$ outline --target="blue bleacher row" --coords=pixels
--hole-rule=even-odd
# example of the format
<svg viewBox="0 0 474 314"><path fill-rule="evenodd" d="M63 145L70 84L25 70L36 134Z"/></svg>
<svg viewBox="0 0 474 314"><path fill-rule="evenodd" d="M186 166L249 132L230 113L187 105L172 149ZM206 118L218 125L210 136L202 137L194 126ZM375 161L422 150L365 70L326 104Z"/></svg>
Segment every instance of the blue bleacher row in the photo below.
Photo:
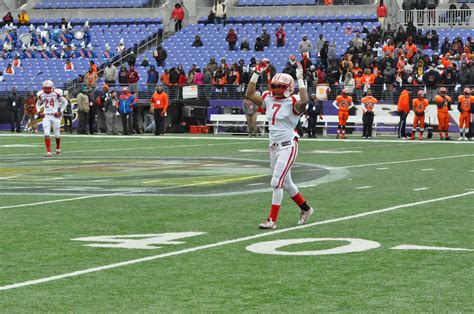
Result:
<svg viewBox="0 0 474 314"><path fill-rule="evenodd" d="M152 1L148 0L120 0L116 1L106 0L48 0L43 0L34 6L35 9L69 9L92 8L133 8L148 7L152 5Z"/></svg>
<svg viewBox="0 0 474 314"><path fill-rule="evenodd" d="M336 16L332 15L310 16L246 16L228 17L225 22L229 24L238 23L244 24L267 23L321 23L344 22L377 22L378 20L377 16L373 14L368 14L366 15L338 15ZM200 17L198 21L199 24L207 24L207 17Z"/></svg>
<svg viewBox="0 0 474 314"><path fill-rule="evenodd" d="M89 24L94 25L121 24L127 25L139 23L144 24L162 24L162 19L157 17L158 18L141 17L143 18L126 18L121 17L117 18L73 18L67 21L73 26L78 25L83 26L87 20ZM57 19L38 18L40 19L30 19L30 23L34 25L43 25L47 23L52 26L57 26L61 24L61 20L56 18Z"/></svg>
<svg viewBox="0 0 474 314"><path fill-rule="evenodd" d="M238 3L239 6L280 6L299 5L315 5L317 4L316 0L239 0Z"/></svg>

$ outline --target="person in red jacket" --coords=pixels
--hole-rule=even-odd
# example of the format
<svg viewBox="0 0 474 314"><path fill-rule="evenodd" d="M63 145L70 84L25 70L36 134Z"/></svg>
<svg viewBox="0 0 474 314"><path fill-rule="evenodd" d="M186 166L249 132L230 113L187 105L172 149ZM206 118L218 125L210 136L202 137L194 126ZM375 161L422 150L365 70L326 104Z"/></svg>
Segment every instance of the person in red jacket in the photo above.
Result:
<svg viewBox="0 0 474 314"><path fill-rule="evenodd" d="M285 45L285 39L286 35L284 30L283 27L279 27L275 35L276 37L276 41L277 47L284 47Z"/></svg>
<svg viewBox="0 0 474 314"><path fill-rule="evenodd" d="M176 32L180 31L182 27L182 23L184 19L185 15L185 13L182 7L178 2L174 7L175 7L171 14L170 20L171 19L175 21L175 32Z"/></svg>
<svg viewBox="0 0 474 314"><path fill-rule="evenodd" d="M385 18L387 17L387 9L384 3L383 4L383 0L380 0L379 5L377 8L377 16L379 20L379 21L382 25L382 29L383 27Z"/></svg>
<svg viewBox="0 0 474 314"><path fill-rule="evenodd" d="M139 75L137 71L135 70L133 65L130 65L129 70L127 74L127 82L129 86L129 90L131 93L135 93L137 90L137 83L139 80Z"/></svg>

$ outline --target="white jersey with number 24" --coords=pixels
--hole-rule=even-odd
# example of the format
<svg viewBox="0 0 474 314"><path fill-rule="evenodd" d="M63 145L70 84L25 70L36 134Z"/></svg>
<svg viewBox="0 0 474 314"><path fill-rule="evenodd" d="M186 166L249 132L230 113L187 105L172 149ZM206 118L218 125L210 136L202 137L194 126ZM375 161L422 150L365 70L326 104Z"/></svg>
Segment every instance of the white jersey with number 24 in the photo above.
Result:
<svg viewBox="0 0 474 314"><path fill-rule="evenodd" d="M37 102L36 104L37 110L39 113L41 105L44 109L44 114L53 114L58 111L62 113L67 105L67 100L63 96L63 91L60 89L54 89L51 93L47 94L43 90L38 91L37 96Z"/></svg>
<svg viewBox="0 0 474 314"><path fill-rule="evenodd" d="M266 115L269 127L269 138L271 142L280 142L289 141L296 137L299 137L295 129L299 121L301 114L295 110L294 106L299 99L299 95L293 95L287 98L281 99L277 99L273 98L268 90L262 94L263 102L263 106L266 110Z"/></svg>

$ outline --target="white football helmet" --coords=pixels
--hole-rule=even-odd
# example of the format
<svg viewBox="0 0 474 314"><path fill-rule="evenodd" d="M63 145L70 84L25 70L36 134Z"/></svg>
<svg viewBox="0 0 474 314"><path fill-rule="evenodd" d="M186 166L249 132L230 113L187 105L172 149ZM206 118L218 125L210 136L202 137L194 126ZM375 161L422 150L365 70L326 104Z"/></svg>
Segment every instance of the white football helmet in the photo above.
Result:
<svg viewBox="0 0 474 314"><path fill-rule="evenodd" d="M54 85L52 81L51 80L47 80L43 82L42 88L45 93L48 94L52 92L54 88Z"/></svg>
<svg viewBox="0 0 474 314"><path fill-rule="evenodd" d="M278 73L272 78L270 87L272 95L272 96L278 98L286 98L290 97L293 93L295 88L295 84L294 80L291 75L284 73Z"/></svg>

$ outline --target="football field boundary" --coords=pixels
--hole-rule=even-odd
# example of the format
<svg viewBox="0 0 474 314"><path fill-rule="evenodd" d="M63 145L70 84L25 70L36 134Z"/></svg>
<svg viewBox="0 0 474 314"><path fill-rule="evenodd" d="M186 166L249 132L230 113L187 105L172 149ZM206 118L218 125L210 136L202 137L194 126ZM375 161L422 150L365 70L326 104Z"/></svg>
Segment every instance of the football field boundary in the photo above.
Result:
<svg viewBox="0 0 474 314"><path fill-rule="evenodd" d="M152 261L168 257L176 256L214 248L261 238L275 235L297 230L301 230L317 226L351 220L393 211L400 209L413 207L474 195L474 191L451 195L442 197L420 201L398 205L376 210L369 211L347 216L325 220L308 224L271 231L261 233L249 236L198 246L176 251L135 259L125 261L97 267L90 268L62 274L53 276L0 286L0 291L4 291L24 287L31 286L63 279L75 277L91 273Z"/></svg>

